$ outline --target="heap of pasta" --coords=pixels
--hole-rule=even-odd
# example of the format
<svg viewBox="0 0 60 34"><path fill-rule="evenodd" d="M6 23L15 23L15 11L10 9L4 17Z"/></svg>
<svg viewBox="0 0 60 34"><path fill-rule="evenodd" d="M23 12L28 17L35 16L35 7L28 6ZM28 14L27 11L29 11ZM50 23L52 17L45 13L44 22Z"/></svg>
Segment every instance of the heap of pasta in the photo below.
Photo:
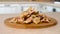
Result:
<svg viewBox="0 0 60 34"><path fill-rule="evenodd" d="M11 22L19 24L33 24L31 23L36 24L45 23L49 23L49 20L47 16L43 14L39 13L40 12L35 10L31 7L26 11L22 12L19 17L15 17L11 20L9 21Z"/></svg>

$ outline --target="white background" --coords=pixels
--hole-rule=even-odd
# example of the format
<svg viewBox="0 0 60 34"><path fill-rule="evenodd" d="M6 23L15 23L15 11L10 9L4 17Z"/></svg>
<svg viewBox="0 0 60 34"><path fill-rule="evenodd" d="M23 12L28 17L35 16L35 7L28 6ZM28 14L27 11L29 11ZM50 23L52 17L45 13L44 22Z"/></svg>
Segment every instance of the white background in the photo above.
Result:
<svg viewBox="0 0 60 34"><path fill-rule="evenodd" d="M43 12L54 12L51 10L55 7L50 6L46 6L39 4L34 3L36 4L27 4L29 3L25 4L10 4L6 3L8 4L0 4L0 14L8 14L15 13L19 13L23 11L27 10L27 8L29 8L31 6L37 10ZM60 12L60 8L56 8L55 6L57 12Z"/></svg>

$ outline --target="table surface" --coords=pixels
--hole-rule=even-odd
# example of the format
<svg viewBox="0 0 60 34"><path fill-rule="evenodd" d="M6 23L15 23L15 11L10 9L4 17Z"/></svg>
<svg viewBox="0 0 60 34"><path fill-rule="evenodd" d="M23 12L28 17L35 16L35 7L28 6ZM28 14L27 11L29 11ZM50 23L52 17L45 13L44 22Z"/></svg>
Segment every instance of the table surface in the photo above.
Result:
<svg viewBox="0 0 60 34"><path fill-rule="evenodd" d="M56 25L52 27L39 29L19 29L7 27L4 23L4 20L11 17L19 16L19 14L0 14L0 34L60 34L60 13L54 12L56 13L43 13L46 14L48 16L55 18L57 21L57 25Z"/></svg>

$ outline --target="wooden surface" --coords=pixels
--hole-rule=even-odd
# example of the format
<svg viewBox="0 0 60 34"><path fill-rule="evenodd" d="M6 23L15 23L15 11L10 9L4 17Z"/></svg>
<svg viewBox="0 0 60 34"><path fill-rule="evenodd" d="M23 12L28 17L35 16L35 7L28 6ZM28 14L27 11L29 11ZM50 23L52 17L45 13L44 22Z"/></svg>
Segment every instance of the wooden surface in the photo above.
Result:
<svg viewBox="0 0 60 34"><path fill-rule="evenodd" d="M4 24L4 20L8 18L10 18L15 16L19 16L19 14L0 14L0 34L60 34L60 13L58 12L59 13L55 12L53 13L44 13L47 15L56 19L57 21L57 25L52 27L45 28L39 29L17 29L8 27Z"/></svg>
<svg viewBox="0 0 60 34"><path fill-rule="evenodd" d="M50 20L49 23L45 23L35 24L31 23L33 24L20 24L8 22L13 18L7 18L5 21L5 25L6 25L13 28L22 28L26 29L24 28L28 29L27 28L31 29L42 28L53 26L57 24L57 21L53 18L49 17L48 19Z"/></svg>

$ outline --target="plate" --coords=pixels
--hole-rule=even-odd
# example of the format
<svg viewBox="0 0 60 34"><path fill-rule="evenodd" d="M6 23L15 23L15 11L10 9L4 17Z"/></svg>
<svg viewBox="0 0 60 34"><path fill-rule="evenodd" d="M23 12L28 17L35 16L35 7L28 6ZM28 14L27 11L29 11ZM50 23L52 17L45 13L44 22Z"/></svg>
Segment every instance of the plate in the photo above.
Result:
<svg viewBox="0 0 60 34"><path fill-rule="evenodd" d="M13 18L9 18L4 21L5 25L6 25L13 28L22 28L27 29L27 28L31 29L40 28L44 28L56 25L57 23L57 21L53 18L51 18L49 17L50 22L48 23L44 23L36 24L30 23L32 24L20 24L8 22Z"/></svg>

